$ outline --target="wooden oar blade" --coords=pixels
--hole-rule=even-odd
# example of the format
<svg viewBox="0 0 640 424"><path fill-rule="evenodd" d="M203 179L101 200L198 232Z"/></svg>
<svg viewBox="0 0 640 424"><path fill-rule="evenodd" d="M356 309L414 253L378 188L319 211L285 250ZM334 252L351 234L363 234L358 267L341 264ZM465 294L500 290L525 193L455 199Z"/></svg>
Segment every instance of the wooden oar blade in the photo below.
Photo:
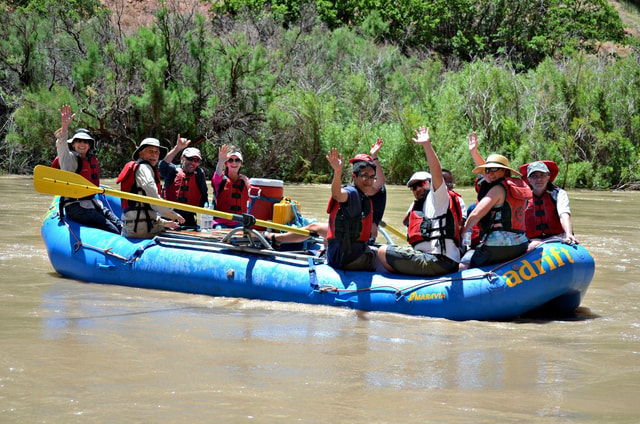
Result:
<svg viewBox="0 0 640 424"><path fill-rule="evenodd" d="M39 192L45 194L58 195L67 197L78 198L89 196L102 192L101 188L94 185L79 174L39 165L34 170L34 188Z"/></svg>

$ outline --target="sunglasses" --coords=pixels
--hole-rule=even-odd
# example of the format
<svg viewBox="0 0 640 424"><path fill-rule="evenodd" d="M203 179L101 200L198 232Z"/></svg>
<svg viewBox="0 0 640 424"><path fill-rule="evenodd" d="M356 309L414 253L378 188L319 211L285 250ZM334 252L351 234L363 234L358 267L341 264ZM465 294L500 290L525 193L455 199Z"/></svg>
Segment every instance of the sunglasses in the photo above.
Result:
<svg viewBox="0 0 640 424"><path fill-rule="evenodd" d="M425 186L427 181L429 181L430 180L427 180L423 181L419 181L414 183L409 186L410 190L414 191L418 188L424 187Z"/></svg>
<svg viewBox="0 0 640 424"><path fill-rule="evenodd" d="M376 180L376 177L374 173L374 175L358 174L358 178L359 177L365 180L372 180L372 181Z"/></svg>
<svg viewBox="0 0 640 424"><path fill-rule="evenodd" d="M227 162L232 163L236 162L241 164L242 160L238 158L229 158L227 161Z"/></svg>
<svg viewBox="0 0 640 424"><path fill-rule="evenodd" d="M186 157L185 159L190 162L200 163L200 159L196 157Z"/></svg>
<svg viewBox="0 0 640 424"><path fill-rule="evenodd" d="M496 168L485 168L484 172L486 173L484 174L489 174L493 172L496 172L505 168L500 168L494 167Z"/></svg>

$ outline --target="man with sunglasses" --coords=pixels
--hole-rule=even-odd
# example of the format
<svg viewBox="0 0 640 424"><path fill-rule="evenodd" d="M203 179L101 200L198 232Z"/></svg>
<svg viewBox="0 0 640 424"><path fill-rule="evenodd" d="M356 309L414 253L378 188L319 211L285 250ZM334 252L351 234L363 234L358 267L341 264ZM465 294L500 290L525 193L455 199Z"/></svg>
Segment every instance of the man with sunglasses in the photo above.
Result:
<svg viewBox="0 0 640 424"><path fill-rule="evenodd" d="M441 275L457 271L460 257L460 236L458 218L462 216L461 211L451 199L448 188L444 182L440 161L432 146L428 128L420 127L416 132L416 137L412 140L423 147L431 174L422 171L414 174L407 184L414 194L415 200L408 214L408 240L412 247L382 245L378 251L378 259L387 270L408 275L421 276L430 276Z"/></svg>
<svg viewBox="0 0 640 424"><path fill-rule="evenodd" d="M374 210L374 204L372 199L380 190L377 176L379 167L369 155L358 155L350 161L352 165L352 185L342 186L341 178L344 162L341 154L338 154L337 149L333 148L327 155L327 159L334 171L331 188L331 197L327 210L329 214L329 229L327 235L327 246L326 253L327 263L335 268L349 270L356 270L375 271L378 265L376 248L369 245L374 229L374 215L379 215Z"/></svg>
<svg viewBox="0 0 640 424"><path fill-rule="evenodd" d="M76 130L72 137L68 140L68 126L75 116L71 111L71 106L63 105L59 112L61 117L62 125L55 133L57 139L56 146L58 155L54 160L52 167L80 174L90 182L97 186L100 186L100 171L98 159L95 155L95 140L89 131L83 128ZM92 227L97 228L117 234L121 232L122 224L120 220L94 196L90 196L78 199L63 197L60 202L60 217L66 215L71 219L79 223Z"/></svg>
<svg viewBox="0 0 640 424"><path fill-rule="evenodd" d="M199 167L202 157L199 149L192 147L188 147L192 141L178 135L176 144L159 163L159 172L164 181L163 196L164 200L174 201L195 206L203 207L208 200L208 191L205 174L202 168ZM182 228L197 229L196 213L180 210L176 211L185 218L185 222ZM181 150L180 166L172 163L175 157Z"/></svg>

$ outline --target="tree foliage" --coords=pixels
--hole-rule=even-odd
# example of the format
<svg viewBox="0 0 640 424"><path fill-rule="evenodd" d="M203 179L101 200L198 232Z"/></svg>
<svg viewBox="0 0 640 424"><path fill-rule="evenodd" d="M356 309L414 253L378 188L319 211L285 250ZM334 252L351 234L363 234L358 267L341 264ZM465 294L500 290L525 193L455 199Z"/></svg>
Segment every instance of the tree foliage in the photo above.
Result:
<svg viewBox="0 0 640 424"><path fill-rule="evenodd" d="M479 132L482 154L502 153L516 166L537 159L554 159L562 168L557 182L572 187L609 188L640 180L640 68L636 52L623 57L592 53L598 42L611 37L619 28L605 3L595 2L418 1L396 2L378 1L319 2L303 5L293 1L279 3L256 1L228 1L215 20L163 3L151 24L125 33L116 10L112 15L98 8L80 10L77 14L41 13L57 6L53 3L32 4L2 3L0 18L8 35L0 40L1 162L5 172L29 173L37 163L49 164L55 155L53 132L59 125L58 107L69 103L78 116L73 124L90 129L96 135L104 174L113 176L120 170L142 138L152 135L171 147L179 134L189 138L204 152L204 169L211 175L221 143L235 144L243 150L247 175L303 182L328 182L331 172L324 155L333 146L346 157L367 151L378 136L386 140L380 155L389 182L403 183L415 170L427 166L423 154L411 140L418 125L431 126L434 144L444 166L453 170L461 184L473 182L466 138L471 131Z"/></svg>

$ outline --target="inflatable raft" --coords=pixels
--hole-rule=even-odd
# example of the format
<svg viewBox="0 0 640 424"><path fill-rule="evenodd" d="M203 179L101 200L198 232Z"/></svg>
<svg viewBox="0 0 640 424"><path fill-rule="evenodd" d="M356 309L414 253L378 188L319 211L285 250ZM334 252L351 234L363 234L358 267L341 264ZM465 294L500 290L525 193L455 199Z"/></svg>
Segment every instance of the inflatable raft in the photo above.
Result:
<svg viewBox="0 0 640 424"><path fill-rule="evenodd" d="M207 295L346 307L364 311L377 311L460 320L498 320L511 319L542 308L552 314L569 314L580 305L594 274L594 260L583 246L558 243L547 243L508 263L463 271L439 277L419 278L387 273L358 272L337 270L323 263L322 259L306 252L279 252L259 243L265 240L256 232L237 230L218 237L212 234L190 233L164 233L151 240L128 239L118 235L83 226L59 216L57 196L44 218L41 232L53 268L63 276L87 282ZM100 195L103 201L110 205L116 214L120 214L120 198Z"/></svg>

